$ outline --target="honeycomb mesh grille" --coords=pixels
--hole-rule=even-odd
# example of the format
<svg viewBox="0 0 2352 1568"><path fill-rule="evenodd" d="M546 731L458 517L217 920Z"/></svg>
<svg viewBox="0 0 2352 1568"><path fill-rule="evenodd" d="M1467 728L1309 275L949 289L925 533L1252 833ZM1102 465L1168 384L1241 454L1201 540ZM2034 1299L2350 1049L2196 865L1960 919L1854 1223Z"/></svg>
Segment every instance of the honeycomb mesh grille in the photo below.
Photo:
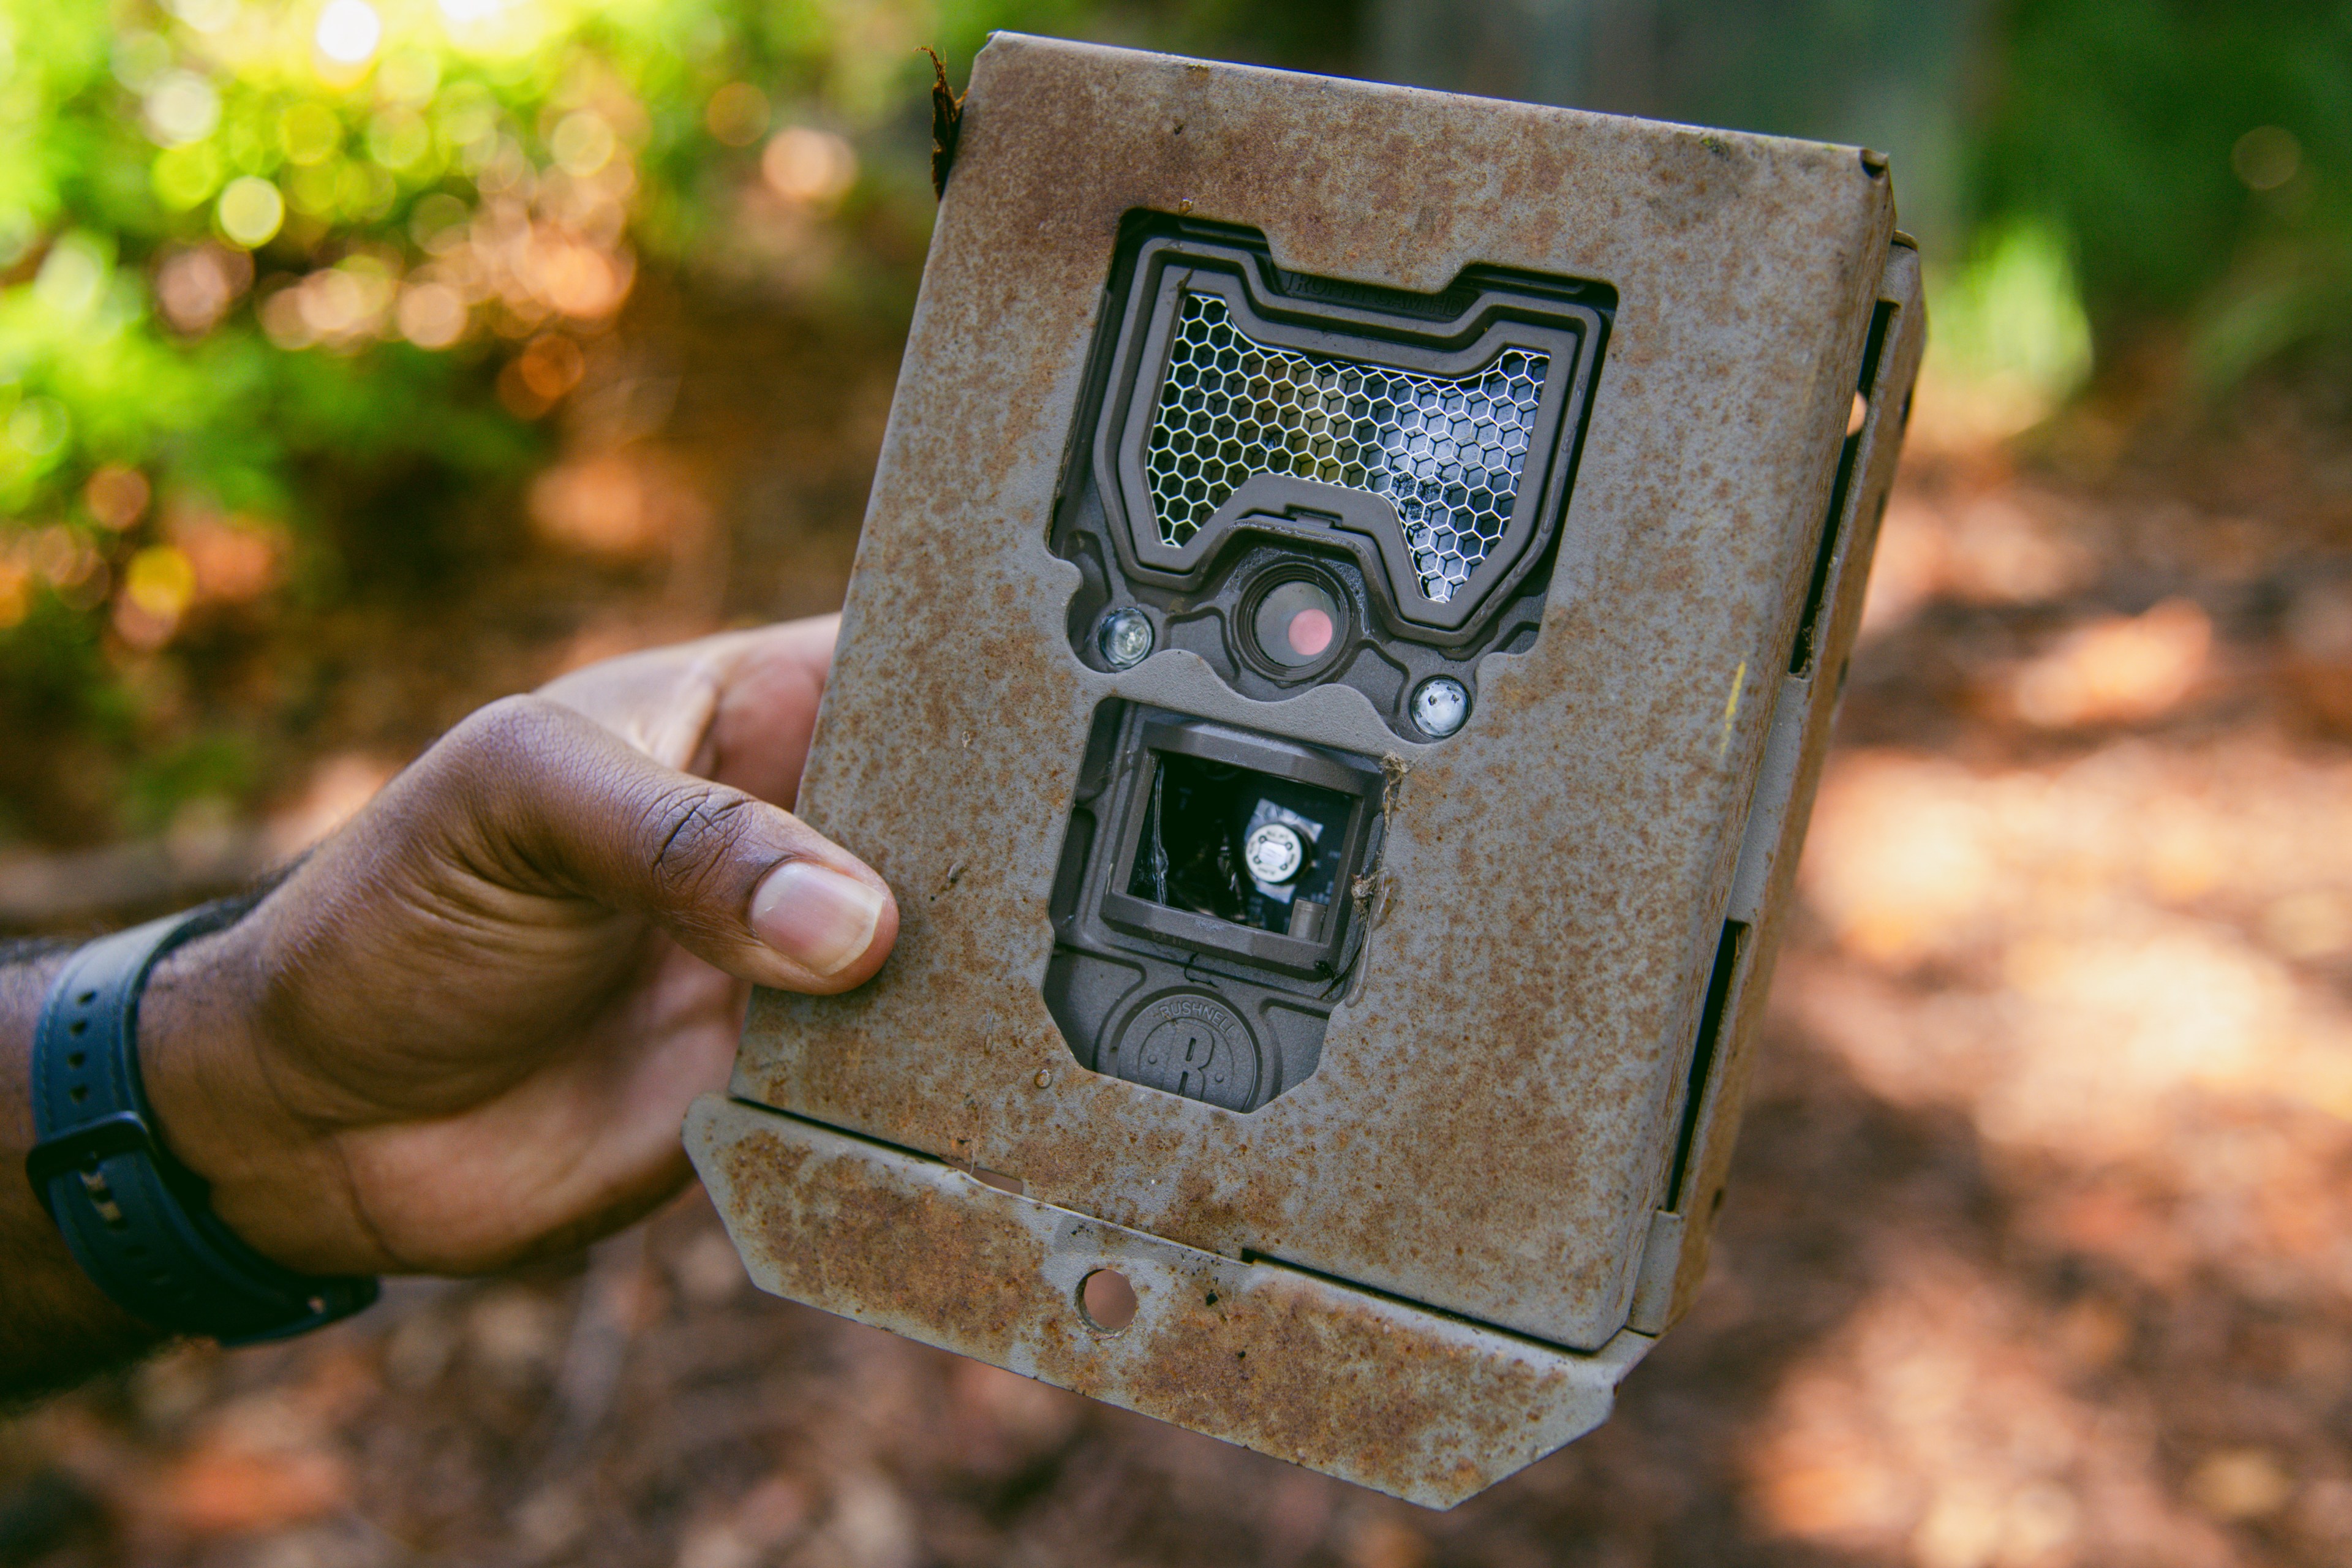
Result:
<svg viewBox="0 0 2352 1568"><path fill-rule="evenodd" d="M1502 539L1516 499L1549 365L1546 353L1512 348L1482 371L1451 379L1292 352L1255 342L1237 329L1224 299L1208 292L1184 296L1145 455L1145 467L1160 540L1169 546L1183 546L1244 480L1260 473L1280 474L1386 496L1397 508L1423 595L1433 603L1449 602Z"/></svg>

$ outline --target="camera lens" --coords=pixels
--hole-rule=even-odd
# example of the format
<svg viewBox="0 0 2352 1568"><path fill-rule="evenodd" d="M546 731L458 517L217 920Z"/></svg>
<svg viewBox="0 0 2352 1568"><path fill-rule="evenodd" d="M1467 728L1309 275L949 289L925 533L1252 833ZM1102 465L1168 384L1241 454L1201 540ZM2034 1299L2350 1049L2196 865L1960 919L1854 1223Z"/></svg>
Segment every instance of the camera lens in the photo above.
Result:
<svg viewBox="0 0 2352 1568"><path fill-rule="evenodd" d="M1332 648L1343 625L1343 612L1338 599L1318 583L1305 578L1291 578L1277 584L1260 597L1251 622L1257 650L1276 664L1289 668L1302 668L1320 662Z"/></svg>

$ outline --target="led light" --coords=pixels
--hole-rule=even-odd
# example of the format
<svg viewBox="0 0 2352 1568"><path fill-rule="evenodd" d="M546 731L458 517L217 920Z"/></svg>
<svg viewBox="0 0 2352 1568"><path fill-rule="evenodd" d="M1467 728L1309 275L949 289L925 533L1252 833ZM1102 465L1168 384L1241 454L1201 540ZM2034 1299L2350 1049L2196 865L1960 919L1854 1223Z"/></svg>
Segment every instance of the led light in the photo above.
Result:
<svg viewBox="0 0 2352 1568"><path fill-rule="evenodd" d="M1139 609L1128 606L1105 616L1097 631L1097 645L1105 660L1115 669L1127 669L1141 662L1153 649L1155 636L1150 618Z"/></svg>
<svg viewBox="0 0 2352 1568"><path fill-rule="evenodd" d="M1261 882L1278 885L1296 878L1305 860L1305 848L1297 831L1281 823L1266 823L1251 833L1244 845L1244 857L1251 875Z"/></svg>
<svg viewBox="0 0 2352 1568"><path fill-rule="evenodd" d="M1322 609L1310 607L1297 612L1291 617L1286 635L1291 648L1301 656L1308 658L1318 657L1329 647L1336 631L1330 615Z"/></svg>
<svg viewBox="0 0 2352 1568"><path fill-rule="evenodd" d="M1469 697L1464 684L1449 677L1438 676L1426 680L1415 690L1412 703L1412 716L1416 725L1433 739L1444 739L1458 731L1466 719L1469 709Z"/></svg>

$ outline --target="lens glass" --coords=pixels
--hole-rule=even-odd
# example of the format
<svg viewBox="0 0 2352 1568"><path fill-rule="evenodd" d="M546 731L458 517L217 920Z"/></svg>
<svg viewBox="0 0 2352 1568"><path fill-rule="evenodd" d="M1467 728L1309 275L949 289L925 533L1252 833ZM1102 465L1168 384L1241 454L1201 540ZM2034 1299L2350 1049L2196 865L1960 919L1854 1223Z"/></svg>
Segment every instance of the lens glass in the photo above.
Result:
<svg viewBox="0 0 2352 1568"><path fill-rule="evenodd" d="M1318 663L1330 651L1342 626L1342 612L1336 597L1318 582L1296 577L1277 584L1260 597L1251 625L1258 649L1272 662L1287 668L1300 668Z"/></svg>

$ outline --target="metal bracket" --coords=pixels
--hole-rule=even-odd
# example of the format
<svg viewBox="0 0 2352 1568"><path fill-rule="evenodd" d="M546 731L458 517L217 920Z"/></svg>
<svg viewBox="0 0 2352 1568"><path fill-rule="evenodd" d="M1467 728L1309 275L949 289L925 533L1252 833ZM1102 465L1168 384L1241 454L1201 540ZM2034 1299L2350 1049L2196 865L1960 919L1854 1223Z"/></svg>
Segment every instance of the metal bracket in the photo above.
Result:
<svg viewBox="0 0 2352 1568"><path fill-rule="evenodd" d="M1614 1388L1654 1342L1622 1331L1595 1353L1579 1353L1264 1260L1240 1260L1177 1244L992 1186L949 1164L720 1096L704 1095L688 1112L685 1145L761 1289L1427 1506L1450 1507L1601 1425L1612 1410ZM1079 1305L1086 1278L1107 1268L1124 1275L1139 1304L1134 1322L1117 1333L1097 1330Z"/></svg>

